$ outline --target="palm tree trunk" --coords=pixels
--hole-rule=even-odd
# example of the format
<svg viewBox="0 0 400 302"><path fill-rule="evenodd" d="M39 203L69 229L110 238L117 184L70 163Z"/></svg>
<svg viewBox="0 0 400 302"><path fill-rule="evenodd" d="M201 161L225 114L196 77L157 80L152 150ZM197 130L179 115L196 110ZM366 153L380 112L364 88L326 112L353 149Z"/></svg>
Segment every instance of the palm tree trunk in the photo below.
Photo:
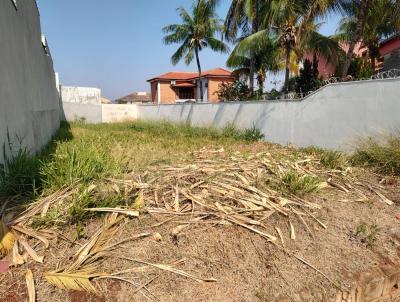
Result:
<svg viewBox="0 0 400 302"><path fill-rule="evenodd" d="M286 46L286 60L285 65L286 63L285 72L285 80L284 85L286 93L290 92L289 91L289 80L290 72L289 68L290 64L290 59L291 45L288 43Z"/></svg>
<svg viewBox="0 0 400 302"><path fill-rule="evenodd" d="M358 16L355 31L352 39L350 42L349 47L343 67L342 73L342 77L346 77L353 55L355 47L358 41L359 42L360 42L366 17L369 7L370 0L362 0L360 10L360 12Z"/></svg>
<svg viewBox="0 0 400 302"><path fill-rule="evenodd" d="M256 56L254 51L251 51L250 56L251 56L250 61L249 81L249 89L252 96L254 92L254 80L255 70L256 60ZM258 1L256 0L253 2L252 23L252 34L254 34L258 32L258 20L257 16L258 12Z"/></svg>
<svg viewBox="0 0 400 302"><path fill-rule="evenodd" d="M197 46L195 49L195 53L196 59L198 70L198 82L200 90L200 100L203 101L203 88L201 80L201 73L202 73L200 61L199 56L199 52Z"/></svg>

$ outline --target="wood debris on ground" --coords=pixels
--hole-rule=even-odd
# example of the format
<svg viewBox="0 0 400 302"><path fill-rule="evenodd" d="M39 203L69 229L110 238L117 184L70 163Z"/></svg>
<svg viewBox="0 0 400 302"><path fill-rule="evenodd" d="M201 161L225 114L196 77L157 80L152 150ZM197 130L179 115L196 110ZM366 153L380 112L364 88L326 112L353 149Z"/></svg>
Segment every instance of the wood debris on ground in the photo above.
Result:
<svg viewBox="0 0 400 302"><path fill-rule="evenodd" d="M347 197L341 201L362 202L372 195L389 206L394 203L384 195L384 190L354 176L351 169L335 170L326 170L316 158L309 156L305 159L289 159L272 155L266 152L251 155L235 154L231 156L226 154L223 149L215 150L203 149L194 153L193 163L185 165L157 167L134 179L107 179L116 193L132 194L136 196L131 206L114 208L87 208L86 211L104 213L105 218L103 225L76 253L71 264L47 272L44 276L48 282L62 289L75 290L84 290L94 293L99 292L92 282L93 279L114 279L130 283L146 297L152 296L145 285L136 283L130 274L148 269L159 269L201 282L215 282L214 278L201 278L176 268L183 260L170 264L157 264L134 258L129 255L116 256L115 252L125 241L151 237L155 240L162 241L160 233L143 233L113 244L111 240L124 219L135 219L146 213L158 218L162 221L153 227L172 222L171 235L176 238L188 230L199 225L206 224L218 226L233 225L259 235L280 248L286 249L285 242L298 239L293 221L299 220L313 237L313 230L308 226L314 223L322 229L330 227L315 215L322 206L284 189L283 180L288 173L295 173L301 179L311 177L318 179L317 190L329 189L339 191ZM41 263L46 261L46 251L57 233L46 229L34 230L32 223L36 217L44 217L51 208L64 206L67 210L69 205L64 202L76 192L77 188L63 188L57 192L30 205L19 213L12 208L0 211L0 259L6 256L10 258L12 266L19 266L32 260ZM118 256L141 265L122 272L102 272L101 267L102 262ZM270 225L271 218L275 216L283 220L290 231L290 238L284 238L283 232L278 226ZM34 299L34 284L32 274L29 270L26 276L30 299ZM90 193L96 189L96 185L92 185L85 191Z"/></svg>

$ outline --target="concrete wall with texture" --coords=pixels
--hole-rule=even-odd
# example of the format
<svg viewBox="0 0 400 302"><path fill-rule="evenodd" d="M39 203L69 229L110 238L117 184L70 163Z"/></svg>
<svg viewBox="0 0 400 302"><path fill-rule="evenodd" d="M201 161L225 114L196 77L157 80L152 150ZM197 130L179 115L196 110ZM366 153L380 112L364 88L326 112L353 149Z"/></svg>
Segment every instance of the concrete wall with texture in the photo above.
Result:
<svg viewBox="0 0 400 302"><path fill-rule="evenodd" d="M238 102L215 104L194 104L176 105L144 106L138 105L138 118L145 120L165 120L175 122L188 122L195 126L211 126L219 128L223 127L228 123L232 123L242 129L254 126L262 131L267 141L283 144L292 144L303 147L314 145L324 148L347 150L351 148L357 138L361 136L375 135L384 132L392 132L400 127L400 79L386 80L366 81L335 84L328 85L301 101L282 101Z"/></svg>
<svg viewBox="0 0 400 302"><path fill-rule="evenodd" d="M400 128L400 79L379 80L332 84L324 87L301 101L268 101L211 103L160 105L117 105L106 105L94 107L76 106L64 103L64 111L69 112L66 116L67 120L83 117L89 122L111 122L132 119L189 123L195 126L209 126L221 128L232 122L237 128L243 129L250 128L254 126L262 131L267 141L283 144L293 144L300 147L315 146L331 149L351 150L357 138L366 136L392 132ZM92 117L96 111L96 118Z"/></svg>
<svg viewBox="0 0 400 302"><path fill-rule="evenodd" d="M101 104L101 90L97 88L87 87L74 87L61 85L60 89L60 93L62 101L71 103L92 104Z"/></svg>
<svg viewBox="0 0 400 302"><path fill-rule="evenodd" d="M33 151L39 151L41 147L49 141L59 126L60 118L60 103L55 81L55 77L51 55L42 38L39 15L35 0L16 1L16 7L13 0L0 0L0 7L0 143L0 163L4 159L3 146L7 146L6 150L9 151L9 140L12 145L12 152L17 152L19 148L28 148Z"/></svg>

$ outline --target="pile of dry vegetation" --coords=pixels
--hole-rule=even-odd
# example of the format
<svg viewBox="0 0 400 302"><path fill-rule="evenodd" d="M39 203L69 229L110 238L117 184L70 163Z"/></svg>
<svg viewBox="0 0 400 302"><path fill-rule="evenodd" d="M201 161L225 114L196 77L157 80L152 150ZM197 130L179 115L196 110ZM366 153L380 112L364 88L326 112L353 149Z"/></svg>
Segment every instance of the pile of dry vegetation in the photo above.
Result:
<svg viewBox="0 0 400 302"><path fill-rule="evenodd" d="M0 239L0 253L9 267L9 273L17 275L25 271L29 296L33 302L35 293L54 299L57 295L48 288L54 286L63 290L85 291L101 296L101 291L95 286L112 280L129 284L128 295L141 294L145 299L160 300L160 294L150 290L151 283L162 282L161 275L166 272L202 283L219 282L218 274L209 269L194 268L186 264L194 259L170 258L172 251L199 229L207 239L190 243L200 249L202 244L228 246L228 249L237 249L233 239L213 242L215 231L232 234L239 245L244 232L267 243L270 252L282 255L274 265L279 272L279 263L283 261L303 267L297 271L313 273L328 287L341 290L345 287L339 275L332 271L330 261L321 260L319 256L304 258L299 252L325 245L334 238L343 250L350 250L351 240L364 244L356 250L361 251L379 240L372 224L350 222L359 226L348 240L339 230L347 224L345 217L340 223L340 216L351 209L366 214L364 219L378 219L379 227L388 229L395 219L391 214L399 210L399 205L389 198L392 193L388 179L362 169L347 167L337 153L312 154L308 153L296 153L289 149L269 145L266 152L227 153L224 149L202 149L193 153L193 161L189 163L151 167L139 175L127 174L120 178L101 179L84 188L78 185L65 187L50 196L44 197L24 208L3 206L1 210ZM92 219L87 231L77 231L91 234L70 239L74 231L51 227L64 225L76 199L99 199L115 194L121 202L112 208L103 206L79 208L83 215L94 213L104 213L103 221ZM157 255L158 263L142 257L155 250L153 244L166 242L162 252ZM393 259L400 242L394 241L380 246L388 251L387 257ZM248 295L261 299L272 299L271 293L252 292ZM358 256L363 264L373 253ZM351 221L359 213L345 213ZM214 299L217 292L199 299ZM7 274L0 277L6 285ZM386 234L381 239L386 242L390 236ZM178 297L171 294L167 300L173 300ZM111 294L110 286L102 292ZM228 268L223 279L230 273ZM230 296L234 301L240 297ZM277 297L281 294L274 288ZM166 288L158 286L161 292ZM212 253L209 258L218 256Z"/></svg>

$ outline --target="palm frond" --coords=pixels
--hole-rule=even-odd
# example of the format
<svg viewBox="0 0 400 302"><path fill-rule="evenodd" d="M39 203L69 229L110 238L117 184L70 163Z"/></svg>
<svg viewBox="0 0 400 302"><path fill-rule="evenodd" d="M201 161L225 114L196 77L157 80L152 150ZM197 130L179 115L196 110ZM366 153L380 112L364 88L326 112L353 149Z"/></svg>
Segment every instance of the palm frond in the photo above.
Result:
<svg viewBox="0 0 400 302"><path fill-rule="evenodd" d="M54 271L52 272L46 272L44 275L47 281L51 284L61 289L67 290L86 291L94 294L98 294L97 290L91 282L90 279L101 276L101 274L93 274L89 272L85 271L80 271L72 273L67 273L60 271Z"/></svg>

